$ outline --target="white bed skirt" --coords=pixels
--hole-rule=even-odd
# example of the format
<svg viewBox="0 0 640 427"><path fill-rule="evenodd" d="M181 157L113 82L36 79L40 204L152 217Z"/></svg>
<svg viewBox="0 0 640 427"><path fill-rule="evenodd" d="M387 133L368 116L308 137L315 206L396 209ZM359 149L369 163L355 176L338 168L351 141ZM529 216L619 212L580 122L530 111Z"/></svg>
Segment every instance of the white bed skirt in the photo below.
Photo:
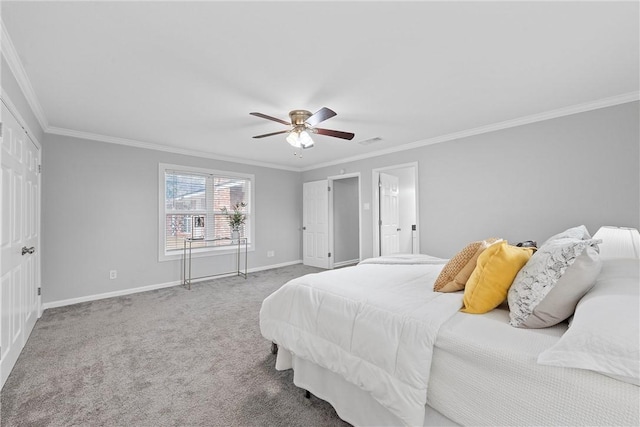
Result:
<svg viewBox="0 0 640 427"><path fill-rule="evenodd" d="M295 385L310 392L315 396L328 402L333 406L340 418L355 426L402 426L403 422L372 398L370 394L353 385L334 373L306 360L294 356L286 349L279 347L277 356L276 365L276 370L284 370L293 368ZM427 405L423 426L454 426L458 425Z"/></svg>

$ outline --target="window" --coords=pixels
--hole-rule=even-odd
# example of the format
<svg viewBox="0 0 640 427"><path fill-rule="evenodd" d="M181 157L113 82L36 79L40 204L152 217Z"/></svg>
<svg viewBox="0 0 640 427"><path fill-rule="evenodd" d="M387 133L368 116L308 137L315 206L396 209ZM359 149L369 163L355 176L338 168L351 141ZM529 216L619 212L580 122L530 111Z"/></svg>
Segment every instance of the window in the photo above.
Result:
<svg viewBox="0 0 640 427"><path fill-rule="evenodd" d="M232 244L231 233L227 217L220 211L224 206L231 211L234 205L244 203L240 210L246 217L245 224L239 229L240 237L246 237L251 245L253 233L252 199L253 175L203 169L164 164L160 164L159 172L160 196L160 260L176 259L181 257L185 238L208 240L222 238L230 239L211 243L199 245L195 242L194 247L202 246L201 252L227 252Z"/></svg>

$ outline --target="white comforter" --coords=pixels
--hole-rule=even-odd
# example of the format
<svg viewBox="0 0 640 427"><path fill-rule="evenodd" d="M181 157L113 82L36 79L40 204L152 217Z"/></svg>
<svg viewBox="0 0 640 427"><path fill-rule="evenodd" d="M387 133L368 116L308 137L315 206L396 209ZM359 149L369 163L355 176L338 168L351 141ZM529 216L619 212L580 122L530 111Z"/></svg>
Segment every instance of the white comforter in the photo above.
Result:
<svg viewBox="0 0 640 427"><path fill-rule="evenodd" d="M334 372L371 394L373 398L409 425L422 425L425 407L433 347L439 327L462 307L462 295L436 293L432 291L433 283L447 260L422 256L411 261L404 257L399 264L390 263L389 258L381 260L381 265L370 259L357 266L308 275L292 280L264 300L260 314L260 324L262 335L299 356Z"/></svg>

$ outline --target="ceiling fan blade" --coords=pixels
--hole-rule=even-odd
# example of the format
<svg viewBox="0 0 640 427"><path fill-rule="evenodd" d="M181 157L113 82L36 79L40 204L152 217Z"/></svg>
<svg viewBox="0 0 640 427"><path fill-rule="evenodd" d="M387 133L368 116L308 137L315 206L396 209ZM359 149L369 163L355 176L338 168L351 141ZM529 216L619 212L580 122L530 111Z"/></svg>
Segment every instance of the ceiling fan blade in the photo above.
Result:
<svg viewBox="0 0 640 427"><path fill-rule="evenodd" d="M279 131L261 135L253 136L253 138L262 138L275 135L286 133L290 132L290 130L282 130L284 131Z"/></svg>
<svg viewBox="0 0 640 427"><path fill-rule="evenodd" d="M306 121L307 124L312 127L320 123L321 122L326 120L337 115L334 111L328 108L324 107L309 117Z"/></svg>
<svg viewBox="0 0 640 427"><path fill-rule="evenodd" d="M340 138L350 140L354 138L355 134L353 133L334 130L318 128L314 128L313 131L318 134L323 135Z"/></svg>
<svg viewBox="0 0 640 427"><path fill-rule="evenodd" d="M274 121L287 125L291 125L291 123L285 121L274 117L270 116L257 112L251 112L250 115L252 115L266 119Z"/></svg>

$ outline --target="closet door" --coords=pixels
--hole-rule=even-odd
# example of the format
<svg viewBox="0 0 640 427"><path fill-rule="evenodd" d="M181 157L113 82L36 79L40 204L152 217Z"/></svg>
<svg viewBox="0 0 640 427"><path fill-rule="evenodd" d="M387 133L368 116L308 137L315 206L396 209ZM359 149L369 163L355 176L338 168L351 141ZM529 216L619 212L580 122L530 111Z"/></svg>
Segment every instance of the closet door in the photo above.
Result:
<svg viewBox="0 0 640 427"><path fill-rule="evenodd" d="M39 208L40 195L39 174L40 150L28 137L21 125L2 103L2 135L0 147L0 201L1 205L0 228L0 386L4 385L37 320L39 301L37 290L39 282Z"/></svg>

